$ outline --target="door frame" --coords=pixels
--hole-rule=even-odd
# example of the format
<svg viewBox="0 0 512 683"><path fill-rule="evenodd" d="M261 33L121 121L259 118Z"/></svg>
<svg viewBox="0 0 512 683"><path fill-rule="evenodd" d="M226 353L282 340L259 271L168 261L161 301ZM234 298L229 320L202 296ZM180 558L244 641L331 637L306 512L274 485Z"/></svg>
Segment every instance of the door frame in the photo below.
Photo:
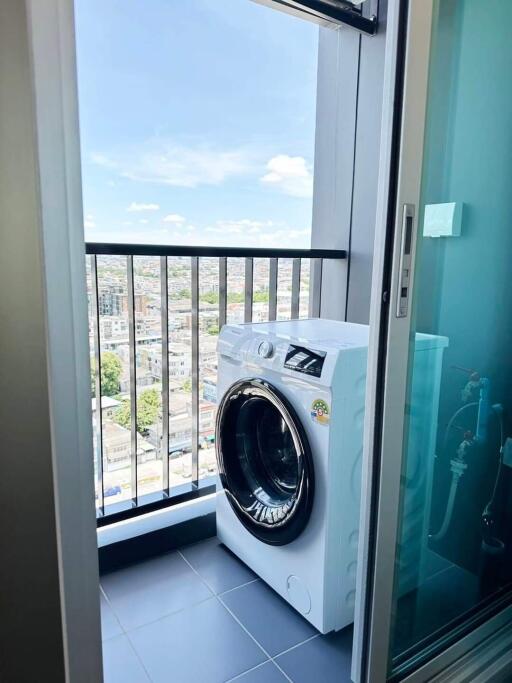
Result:
<svg viewBox="0 0 512 683"><path fill-rule="evenodd" d="M73 0L24 0L28 48L30 53L32 118L34 131L33 142L38 190L39 231L43 277L42 286L45 310L49 410L50 414L53 485L56 518L63 649L66 681L78 682L103 681L98 560L94 487L87 302L78 108Z"/></svg>
<svg viewBox="0 0 512 683"><path fill-rule="evenodd" d="M434 18L434 0L396 0L388 5L387 36L382 131L372 290L363 463L362 500L367 502L361 507L359 561L352 672L352 679L358 683L369 683L388 680L389 651L392 626L396 555L400 518L403 441L408 373L409 343L411 328L411 309L417 229L417 214L414 218L408 310L401 318L397 316L402 235L405 206L412 206L416 215L420 199L431 40L431 28ZM410 674L405 671L398 679L418 683L429 680L443 680L449 670L458 682L474 680L466 677L472 665L468 653L478 645L483 647L479 654L483 662L485 647L498 649L493 637L510 623L512 607L506 607L467 633L441 652L433 653L431 659L422 663ZM511 655L503 657L502 668L510 665ZM491 680L480 669L480 680Z"/></svg>

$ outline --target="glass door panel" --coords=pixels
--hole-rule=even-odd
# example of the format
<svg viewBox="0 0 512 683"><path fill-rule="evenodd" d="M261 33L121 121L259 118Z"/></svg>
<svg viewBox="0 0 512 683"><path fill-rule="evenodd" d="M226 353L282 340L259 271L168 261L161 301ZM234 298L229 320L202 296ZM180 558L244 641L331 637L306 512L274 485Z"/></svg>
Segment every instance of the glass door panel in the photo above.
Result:
<svg viewBox="0 0 512 683"><path fill-rule="evenodd" d="M511 196L512 158L512 89L508 86L512 69L512 42L508 31L512 21L512 2L497 0L491 4L475 0L436 0L434 6L420 204L415 208L416 226L415 279L410 313L411 317L400 512L390 640L390 664L391 674L445 640L485 606L505 596L512 585L512 223Z"/></svg>

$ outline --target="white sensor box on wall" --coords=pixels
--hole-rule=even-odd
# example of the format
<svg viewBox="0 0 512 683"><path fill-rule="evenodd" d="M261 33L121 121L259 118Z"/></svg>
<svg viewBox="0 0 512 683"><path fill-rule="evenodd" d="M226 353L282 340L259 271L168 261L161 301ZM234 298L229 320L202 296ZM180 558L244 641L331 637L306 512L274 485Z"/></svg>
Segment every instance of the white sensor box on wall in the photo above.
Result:
<svg viewBox="0 0 512 683"><path fill-rule="evenodd" d="M430 204L425 206L423 236L428 237L449 237L460 236L461 231L463 203L459 202L453 202L451 203Z"/></svg>

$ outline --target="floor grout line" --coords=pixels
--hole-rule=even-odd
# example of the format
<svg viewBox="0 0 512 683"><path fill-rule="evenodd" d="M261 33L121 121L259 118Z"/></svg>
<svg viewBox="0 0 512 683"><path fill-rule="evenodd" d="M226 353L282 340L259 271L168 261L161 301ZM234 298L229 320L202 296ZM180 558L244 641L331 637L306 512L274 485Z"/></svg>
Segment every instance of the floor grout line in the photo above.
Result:
<svg viewBox="0 0 512 683"><path fill-rule="evenodd" d="M249 636L260 648L268 658L268 660L272 661L274 664L281 672L289 682L289 683L293 683L292 679L288 676L284 670L275 662L273 658L256 638L245 626L232 611L223 601L220 596L217 595L216 597L226 610L232 617Z"/></svg>
<svg viewBox="0 0 512 683"><path fill-rule="evenodd" d="M321 633L316 633L302 641L272 656L249 630L245 626L224 602L222 598L225 594L230 593L238 589L261 580L258 578L219 594L215 594L216 598L232 617L247 634L258 646L268 658L276 667L290 683L294 682L275 659L319 637ZM205 584L209 589L213 591L212 587L209 583L183 554L182 552L178 550L183 559ZM264 662L240 674L238 674L236 678L228 680L235 680L246 673L262 666Z"/></svg>
<svg viewBox="0 0 512 683"><path fill-rule="evenodd" d="M130 634L146 626L155 624L162 620L180 613L194 606L199 605L214 599L222 606L231 617L256 645L267 659L229 679L225 683L238 680L246 674L260 668L270 661L275 666L289 683L293 683L293 681L276 660L283 655L298 648L307 643L319 637L321 633L316 633L302 641L274 655L270 654L266 649L242 622L223 600L223 596L262 580L258 577L222 592L218 593L186 557L180 548L172 551L178 555L198 578L211 594L207 598L183 607L178 610L168 613L158 618L127 630L121 622L105 589L100 582L100 593L112 611L121 631L120 635L126 635L129 644L150 682L152 680L130 637ZM107 642L116 636L112 637L101 642Z"/></svg>
<svg viewBox="0 0 512 683"><path fill-rule="evenodd" d="M153 678L151 678L147 669L143 662L130 638L128 633L124 633L130 646L141 666L147 677L149 683L152 683Z"/></svg>
<svg viewBox="0 0 512 683"><path fill-rule="evenodd" d="M100 595L103 595L104 598L112 611L113 615L120 627L122 632L121 633L106 639L102 639L102 659L103 657L103 645L108 642L114 639L122 636L126 637L126 639L137 660L138 660L141 666L147 677L148 682L152 683L152 680L141 658L135 649L127 631L125 630L116 613L111 602L106 593L106 592L100 582L99 586L100 588ZM101 604L100 607L101 610Z"/></svg>
<svg viewBox="0 0 512 683"><path fill-rule="evenodd" d="M223 595L239 589L251 584L257 582L261 580L258 576L250 580L226 590L217 592L213 588L196 568L192 562L185 556L186 549L193 546L188 546L178 549L177 551L182 558L199 577L212 592L216 595ZM200 541L194 545L200 545L204 541Z"/></svg>
<svg viewBox="0 0 512 683"><path fill-rule="evenodd" d="M245 587L252 584L261 580L258 577L247 582L221 592L217 593L217 595L225 595L232 592Z"/></svg>
<svg viewBox="0 0 512 683"><path fill-rule="evenodd" d="M215 596L218 601L242 629L261 650L267 658L267 661L272 661L274 664L281 672L289 683L294 683L274 660L264 647L229 608L217 593ZM180 553L184 559L191 568L205 583L212 591L212 589L208 582L203 578L186 558Z"/></svg>
<svg viewBox="0 0 512 683"><path fill-rule="evenodd" d="M277 658L283 655L288 653L293 650L301 646L306 644L311 641L320 637L322 635L319 633L317 633L300 642L284 650L273 656L275 658Z"/></svg>
<svg viewBox="0 0 512 683"><path fill-rule="evenodd" d="M123 634L126 632L114 608L112 603L103 587L100 582L99 586L100 588L100 618L101 616L101 594L106 602L111 610L113 615L121 630ZM104 640L111 640L109 638ZM102 641L103 643L103 636Z"/></svg>
<svg viewBox="0 0 512 683"><path fill-rule="evenodd" d="M252 667L242 672L231 678L226 680L224 683L231 683L240 679L247 674L251 672L261 668L266 665L273 662L269 659Z"/></svg>
<svg viewBox="0 0 512 683"><path fill-rule="evenodd" d="M170 553L164 553L162 555L174 553L178 554L200 579L203 584L209 590L211 594L207 597L195 602L183 606L176 610L167 613L157 618L147 621L140 625L128 628L123 627L123 625L115 610L114 606L100 582L100 591L102 592L123 632L123 633L127 634L144 627L145 626L154 624L170 616L175 615L192 607L203 603L216 597L215 593L212 589L194 569L190 564L183 556L179 550L175 550Z"/></svg>
<svg viewBox="0 0 512 683"><path fill-rule="evenodd" d="M174 616L189 609L203 604L215 598L215 594L196 602L191 603L175 611L170 612L155 619L146 622L137 626L132 627L124 631L126 635L145 627L146 626L153 625L169 617Z"/></svg>

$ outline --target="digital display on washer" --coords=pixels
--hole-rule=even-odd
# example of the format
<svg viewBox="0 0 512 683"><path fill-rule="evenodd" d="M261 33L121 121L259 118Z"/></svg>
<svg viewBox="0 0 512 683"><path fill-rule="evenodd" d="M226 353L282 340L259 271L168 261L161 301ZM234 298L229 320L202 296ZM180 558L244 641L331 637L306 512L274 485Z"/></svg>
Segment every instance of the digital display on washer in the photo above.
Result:
<svg viewBox="0 0 512 683"><path fill-rule="evenodd" d="M285 360L284 367L298 372L314 376L320 378L326 354L325 351L312 350L302 346L291 344L288 348Z"/></svg>

